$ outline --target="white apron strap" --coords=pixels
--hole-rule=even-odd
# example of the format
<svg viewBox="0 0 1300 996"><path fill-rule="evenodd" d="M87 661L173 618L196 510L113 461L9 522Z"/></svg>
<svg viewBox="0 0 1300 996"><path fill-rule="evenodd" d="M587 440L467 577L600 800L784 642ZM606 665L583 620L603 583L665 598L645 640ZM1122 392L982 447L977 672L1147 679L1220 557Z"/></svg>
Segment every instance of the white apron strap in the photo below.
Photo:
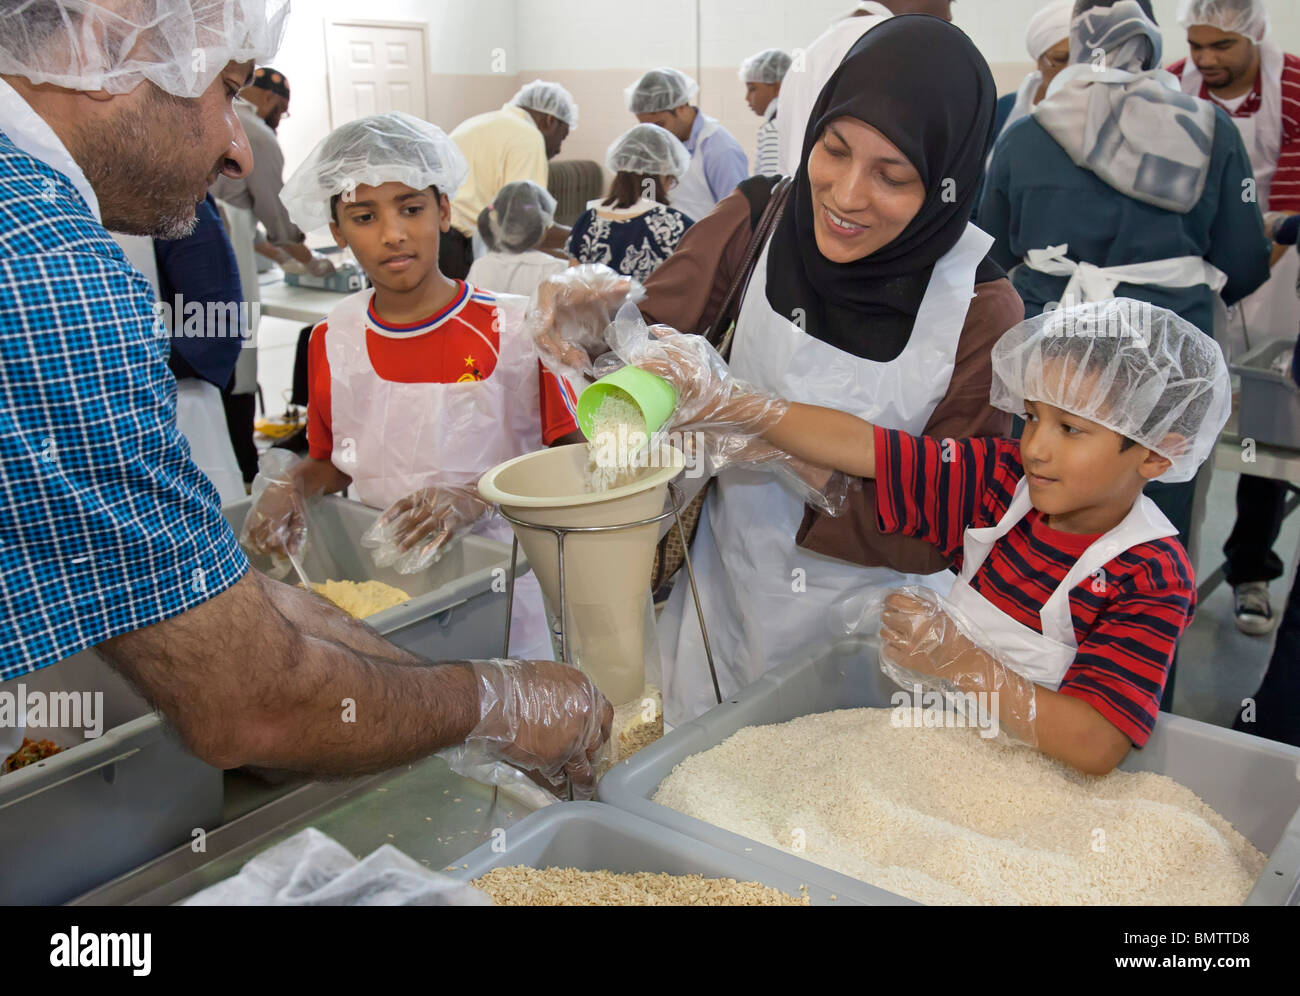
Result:
<svg viewBox="0 0 1300 996"><path fill-rule="evenodd" d="M1043 634L1057 641L1071 645L1075 644L1074 630L1069 604L1069 596L1074 587L1100 570L1113 559L1128 550L1156 539L1177 536L1178 531L1149 497L1141 495L1122 522L1100 537L1082 554L1044 605L1040 613ZM1108 583L1104 577L1098 577L1098 584Z"/></svg>

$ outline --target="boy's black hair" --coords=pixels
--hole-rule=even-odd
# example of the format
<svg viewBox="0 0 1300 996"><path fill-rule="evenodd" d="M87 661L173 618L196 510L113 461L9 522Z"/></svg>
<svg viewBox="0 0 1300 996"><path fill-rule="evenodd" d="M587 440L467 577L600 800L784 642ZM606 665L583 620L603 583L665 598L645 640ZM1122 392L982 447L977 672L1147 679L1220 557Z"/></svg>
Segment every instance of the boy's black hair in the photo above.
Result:
<svg viewBox="0 0 1300 996"><path fill-rule="evenodd" d="M333 195L330 199L330 213L331 219L337 226L338 222L337 211L337 206L343 195L340 193ZM440 201L441 194L436 186L432 185L428 188L433 194L435 202Z"/></svg>

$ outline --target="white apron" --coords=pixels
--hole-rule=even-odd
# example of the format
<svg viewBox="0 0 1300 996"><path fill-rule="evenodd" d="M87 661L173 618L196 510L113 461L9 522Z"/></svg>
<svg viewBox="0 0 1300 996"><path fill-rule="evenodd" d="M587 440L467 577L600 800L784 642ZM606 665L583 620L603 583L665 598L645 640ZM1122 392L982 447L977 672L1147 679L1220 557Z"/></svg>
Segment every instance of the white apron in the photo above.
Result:
<svg viewBox="0 0 1300 996"><path fill-rule="evenodd" d="M774 666L798 659L814 659L828 651L834 639L830 606L843 596L882 585L923 584L943 593L954 577L947 571L923 577L902 574L889 568L866 568L802 550L795 541L805 505L767 472L731 468L721 473L705 505L691 553L722 695L731 696ZM994 240L970 224L957 244L936 264L916 318L915 331L900 356L886 364L858 358L810 336L770 308L765 292L768 249L760 257L742 303L730 361L735 376L791 400L834 407L884 426L919 434L946 392L954 369L956 350L973 294L976 269ZM663 657L663 697L666 722L678 726L711 708L716 702L689 586L680 576L658 625Z"/></svg>
<svg viewBox="0 0 1300 996"><path fill-rule="evenodd" d="M1007 535L1032 508L1027 482L1022 477L1005 514L995 526L965 529L963 567L947 596L949 604L976 628L989 644L983 648L994 655L998 661L1037 684L1056 691L1075 658L1077 646L1069 602L1070 592L1123 552L1153 540L1177 535L1176 529L1149 498L1142 494L1124 519L1087 548L1040 610L1041 633L1022 623L989 602L969 584L997 541Z"/></svg>
<svg viewBox="0 0 1300 996"><path fill-rule="evenodd" d="M1227 281L1227 275L1200 257L1191 255L1144 262L1103 267L1067 258L1068 243L1029 251L1023 264L1039 272L1070 278L1061 299L1081 303L1114 299L1117 284L1124 283L1171 288L1207 285L1214 293L1214 337L1219 343L1226 327L1228 313L1220 294Z"/></svg>
<svg viewBox="0 0 1300 996"><path fill-rule="evenodd" d="M1300 274L1300 254L1288 251L1274 267L1267 282L1231 309L1224 344L1230 361L1250 349L1274 340L1293 337L1300 326L1300 298L1296 295ZM1267 211L1271 188L1281 151L1283 132L1281 81L1284 64L1284 53L1270 39L1260 43L1261 105L1257 113L1248 117L1232 117L1248 153L1256 182L1256 192L1261 211ZM1184 92L1199 96L1203 78L1189 57L1179 81Z"/></svg>
<svg viewBox="0 0 1300 996"><path fill-rule="evenodd" d="M703 166L703 151L708 138L720 128L720 122L698 110L703 122L687 172L681 177L678 183L669 193L669 204L694 220L700 220L712 212L717 202L708 185Z"/></svg>
<svg viewBox="0 0 1300 996"><path fill-rule="evenodd" d="M218 204L236 258L242 293L247 306L249 328L235 368L232 394L248 394L256 392L258 371L257 358L258 327L260 316L260 288L254 243L257 226L256 217L251 209L237 207L219 199Z"/></svg>
<svg viewBox="0 0 1300 996"><path fill-rule="evenodd" d="M189 442L191 459L216 488L222 506L247 497L243 477L231 441L220 391L212 384L199 378L185 378L177 381L177 427Z"/></svg>
<svg viewBox="0 0 1300 996"><path fill-rule="evenodd" d="M345 297L327 317L326 350L331 376L332 463L351 478L360 501L381 510L419 489L436 485L474 485L484 471L504 461L541 448L539 355L521 328L527 300L511 296L497 296L500 348L493 373L485 380L450 384L396 383L379 378L370 362L366 345L366 311L373 291L365 290ZM517 578L510 635L510 656L525 659L555 659L540 587L532 573ZM513 534L508 524L494 511L474 524L471 532L509 545ZM484 338L483 350L490 351L490 343Z"/></svg>

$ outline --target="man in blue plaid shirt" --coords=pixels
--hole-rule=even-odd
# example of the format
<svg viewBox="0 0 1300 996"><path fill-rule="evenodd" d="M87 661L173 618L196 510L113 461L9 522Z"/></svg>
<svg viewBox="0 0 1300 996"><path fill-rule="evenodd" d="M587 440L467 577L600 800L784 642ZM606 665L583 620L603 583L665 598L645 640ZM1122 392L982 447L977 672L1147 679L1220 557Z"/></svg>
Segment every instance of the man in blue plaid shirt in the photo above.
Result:
<svg viewBox="0 0 1300 996"><path fill-rule="evenodd" d="M254 166L231 101L251 77L254 59L273 55L289 13L286 0L27 0L0 11L0 596L0 681L14 679L93 645L167 716L196 755L223 768L247 764L319 773L353 774L384 769L463 742L472 760L504 760L541 773L557 788L568 775L580 797L594 789L591 762L609 732L610 706L584 675L561 664L538 662L452 662L430 667L309 593L269 580L249 566L175 423L175 384L167 367L167 338L155 330L152 290L105 229L160 238L181 238L194 226L195 207L218 174L239 178ZM355 702L355 717L344 723L343 700Z"/></svg>

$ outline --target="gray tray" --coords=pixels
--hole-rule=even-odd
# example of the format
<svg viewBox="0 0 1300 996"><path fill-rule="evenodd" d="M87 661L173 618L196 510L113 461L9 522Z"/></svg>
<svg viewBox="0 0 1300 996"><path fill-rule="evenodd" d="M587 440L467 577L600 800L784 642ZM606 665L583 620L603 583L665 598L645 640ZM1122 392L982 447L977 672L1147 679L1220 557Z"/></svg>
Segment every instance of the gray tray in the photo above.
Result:
<svg viewBox="0 0 1300 996"><path fill-rule="evenodd" d="M308 515L309 540L302 566L312 581L343 580L358 582L374 580L398 587L413 597L408 601L366 618L365 623L394 643L431 661L501 657L505 632L506 605L505 580L510 560L510 545L468 535L427 571L405 576L390 568L377 568L369 550L361 546L360 538L381 513L358 502L328 495L312 503ZM250 497L224 506L223 513L237 535L253 502ZM270 558L250 557L252 564L265 572L270 566ZM527 571L527 560L520 551L519 572Z"/></svg>
<svg viewBox="0 0 1300 996"><path fill-rule="evenodd" d="M847 890L861 883L815 864L803 862L803 868L788 872L754 860L743 852L731 853L615 808L597 803L572 802L555 804L529 815L504 832L503 849L493 841L481 846L456 862L452 876L467 882L501 866L560 867L628 873L644 872L731 878L741 882L755 881L797 897L805 884L812 905L860 905Z"/></svg>
<svg viewBox="0 0 1300 996"><path fill-rule="evenodd" d="M783 722L803 715L845 708L887 706L895 686L881 673L869 651L844 644L819 662L790 664L773 670L742 692L612 768L599 783L598 799L735 854L748 848L752 859L794 875L805 875L818 866L790 852L764 845L651 802L657 787L683 759L717 745L742 727ZM1250 905L1296 905L1300 900L1300 750L1292 747L1163 712L1145 748L1131 751L1120 767L1129 771L1151 771L1168 775L1193 790L1271 858L1246 901ZM897 901L897 896L852 878L853 891L840 892L864 902Z"/></svg>
<svg viewBox="0 0 1300 996"><path fill-rule="evenodd" d="M1271 369L1273 363L1281 354L1291 358L1297 343L1292 339L1265 343L1245 354L1232 367L1232 372L1240 376L1241 382L1238 422L1238 435L1242 438L1253 438L1257 443L1300 450L1300 390L1288 373L1284 374Z"/></svg>
<svg viewBox="0 0 1300 996"><path fill-rule="evenodd" d="M50 739L65 751L0 777L0 904L58 904L191 840L194 829L213 830L222 820L223 772L193 757L143 699L93 651L84 651L54 665L4 683L3 688L16 694L21 683L27 692L103 692L103 734L87 740L81 730L28 728L27 735L35 739Z"/></svg>

